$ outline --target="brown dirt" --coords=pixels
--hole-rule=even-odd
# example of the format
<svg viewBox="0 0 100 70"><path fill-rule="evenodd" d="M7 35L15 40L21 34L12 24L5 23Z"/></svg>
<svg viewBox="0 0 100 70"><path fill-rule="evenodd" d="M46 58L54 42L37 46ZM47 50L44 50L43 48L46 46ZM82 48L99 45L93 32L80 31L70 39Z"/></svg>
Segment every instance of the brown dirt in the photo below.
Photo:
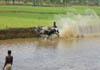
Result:
<svg viewBox="0 0 100 70"><path fill-rule="evenodd" d="M37 37L37 32L35 31L35 27L33 28L14 28L2 30L0 30L0 40L10 39L21 38L28 38Z"/></svg>

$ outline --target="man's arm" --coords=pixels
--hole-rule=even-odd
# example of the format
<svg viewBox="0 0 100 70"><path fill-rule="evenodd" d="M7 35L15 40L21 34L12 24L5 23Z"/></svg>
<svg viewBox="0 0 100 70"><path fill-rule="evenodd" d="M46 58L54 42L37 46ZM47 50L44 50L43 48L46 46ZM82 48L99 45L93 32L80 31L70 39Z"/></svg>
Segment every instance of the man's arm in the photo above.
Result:
<svg viewBox="0 0 100 70"><path fill-rule="evenodd" d="M13 57L12 55L11 66L13 63Z"/></svg>
<svg viewBox="0 0 100 70"><path fill-rule="evenodd" d="M5 63L3 69L4 70L5 67L7 63L7 56L5 59Z"/></svg>

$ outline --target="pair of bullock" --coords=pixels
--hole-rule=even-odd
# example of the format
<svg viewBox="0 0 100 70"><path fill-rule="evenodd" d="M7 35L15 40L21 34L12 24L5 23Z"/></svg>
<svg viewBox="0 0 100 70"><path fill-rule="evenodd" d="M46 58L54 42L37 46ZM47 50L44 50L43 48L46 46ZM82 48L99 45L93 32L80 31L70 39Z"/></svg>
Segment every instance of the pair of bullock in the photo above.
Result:
<svg viewBox="0 0 100 70"><path fill-rule="evenodd" d="M59 36L59 32L57 28L51 27L37 27L38 35L38 37L46 37L47 39L53 35L55 34L58 38Z"/></svg>

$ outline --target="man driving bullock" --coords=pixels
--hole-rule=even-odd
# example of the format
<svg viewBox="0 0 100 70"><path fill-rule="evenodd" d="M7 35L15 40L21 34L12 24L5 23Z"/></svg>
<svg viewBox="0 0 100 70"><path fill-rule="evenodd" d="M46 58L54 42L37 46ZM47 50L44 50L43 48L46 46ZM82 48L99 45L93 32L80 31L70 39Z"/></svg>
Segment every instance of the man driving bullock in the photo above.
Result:
<svg viewBox="0 0 100 70"><path fill-rule="evenodd" d="M57 30L55 31L59 33L57 26L55 21L54 20L53 27L52 29Z"/></svg>
<svg viewBox="0 0 100 70"><path fill-rule="evenodd" d="M56 34L59 38L59 32L57 27L56 22L53 22L53 26L51 27L42 27L42 31L41 29L39 33L38 32L38 37L41 37L45 35L49 37L47 37L48 39L51 35Z"/></svg>

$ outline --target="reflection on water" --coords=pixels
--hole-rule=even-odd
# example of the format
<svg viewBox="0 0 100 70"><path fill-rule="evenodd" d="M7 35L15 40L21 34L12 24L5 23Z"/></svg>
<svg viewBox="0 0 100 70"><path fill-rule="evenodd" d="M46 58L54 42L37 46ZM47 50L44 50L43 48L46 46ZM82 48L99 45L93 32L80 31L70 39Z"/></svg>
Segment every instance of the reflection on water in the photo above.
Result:
<svg viewBox="0 0 100 70"><path fill-rule="evenodd" d="M57 40L59 39L53 40L46 40L30 39L22 39L8 40L0 41L0 70L2 69L4 63L4 59L7 54L7 50L10 49L14 52L12 54L14 57L14 61L13 70L99 70L100 68L100 54L99 56L100 50L100 38L86 38L82 39L68 40L61 40L63 39Z"/></svg>

